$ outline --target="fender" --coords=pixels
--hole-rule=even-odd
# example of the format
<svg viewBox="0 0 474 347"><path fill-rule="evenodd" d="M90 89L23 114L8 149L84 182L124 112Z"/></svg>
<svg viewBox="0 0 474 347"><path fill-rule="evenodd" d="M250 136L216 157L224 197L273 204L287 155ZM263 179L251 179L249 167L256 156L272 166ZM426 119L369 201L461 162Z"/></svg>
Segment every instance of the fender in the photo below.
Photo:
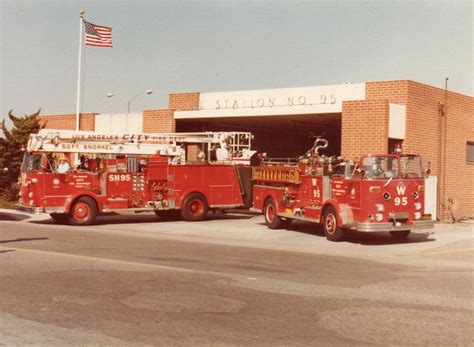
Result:
<svg viewBox="0 0 474 347"><path fill-rule="evenodd" d="M100 198L94 193L90 190L84 190L86 189L82 190L77 190L66 199L64 207L66 213L69 213L72 204L78 197L83 196L87 196L93 199L97 203L99 212L102 212L102 203Z"/></svg>
<svg viewBox="0 0 474 347"><path fill-rule="evenodd" d="M270 198L272 198L274 201L276 205L277 211L277 213L281 213L280 209L281 205L281 197L279 198L277 198L276 193L282 191L283 191L283 187L268 187L270 191L266 193L266 194L263 200L263 203L262 208L263 206L262 212L265 208L266 201Z"/></svg>
<svg viewBox="0 0 474 347"><path fill-rule="evenodd" d="M271 198L275 201L278 211L279 201L274 194L277 189L281 189L281 187L271 187L255 185L253 188L253 200L251 210L256 212L263 213L265 206L267 200ZM259 194L255 193L257 189ZM260 189L264 189L264 191L260 191Z"/></svg>
<svg viewBox="0 0 474 347"><path fill-rule="evenodd" d="M323 205L322 208L322 212L328 206L332 206L335 210L338 218L338 222L339 226L342 226L350 224L353 222L353 217L352 208L347 204L342 204L338 203L335 199L329 198L331 199L326 200Z"/></svg>

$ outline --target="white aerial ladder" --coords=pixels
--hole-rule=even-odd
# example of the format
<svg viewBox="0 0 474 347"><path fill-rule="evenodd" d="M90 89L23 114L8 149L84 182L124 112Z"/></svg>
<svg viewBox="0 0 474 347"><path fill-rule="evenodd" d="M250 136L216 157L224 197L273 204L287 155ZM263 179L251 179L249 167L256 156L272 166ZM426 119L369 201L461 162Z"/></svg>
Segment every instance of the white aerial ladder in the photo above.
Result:
<svg viewBox="0 0 474 347"><path fill-rule="evenodd" d="M151 155L158 154L169 157L170 163L181 164L186 163L185 144L200 144L202 152L199 159L204 160L206 155L210 156L214 151L217 161L237 162L244 164L250 164L250 159L256 151L251 150L252 133L246 132L205 132L183 133L155 133L121 134L49 129L41 129L38 134L31 134L26 148L27 152L76 153L127 155Z"/></svg>

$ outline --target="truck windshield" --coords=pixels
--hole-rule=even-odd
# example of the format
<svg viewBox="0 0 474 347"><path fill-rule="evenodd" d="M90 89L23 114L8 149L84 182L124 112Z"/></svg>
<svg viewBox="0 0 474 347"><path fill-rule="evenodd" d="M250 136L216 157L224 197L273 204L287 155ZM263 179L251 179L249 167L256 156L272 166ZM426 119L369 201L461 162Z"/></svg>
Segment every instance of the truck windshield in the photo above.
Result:
<svg viewBox="0 0 474 347"><path fill-rule="evenodd" d="M364 158L362 164L364 172L364 177L369 179L378 178L398 178L399 174L399 162L396 157L386 156L371 156Z"/></svg>
<svg viewBox="0 0 474 347"><path fill-rule="evenodd" d="M23 160L23 162L21 168L21 172L25 172L26 173L42 171L42 165L41 167L43 155L39 154L26 154Z"/></svg>
<svg viewBox="0 0 474 347"><path fill-rule="evenodd" d="M402 177L411 178L419 178L423 177L423 170L422 166L421 157L417 156L404 156L400 157L400 167L401 175Z"/></svg>

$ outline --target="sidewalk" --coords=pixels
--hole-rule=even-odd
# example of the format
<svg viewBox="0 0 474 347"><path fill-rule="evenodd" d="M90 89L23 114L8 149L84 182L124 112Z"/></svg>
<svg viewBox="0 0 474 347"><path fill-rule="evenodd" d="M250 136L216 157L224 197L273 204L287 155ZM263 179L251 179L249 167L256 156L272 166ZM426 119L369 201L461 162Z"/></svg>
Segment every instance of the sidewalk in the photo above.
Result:
<svg viewBox="0 0 474 347"><path fill-rule="evenodd" d="M0 221L20 221L33 220L38 221L47 220L51 217L47 214L40 214L38 215L26 213L23 211L19 211L15 209L8 209L0 208Z"/></svg>

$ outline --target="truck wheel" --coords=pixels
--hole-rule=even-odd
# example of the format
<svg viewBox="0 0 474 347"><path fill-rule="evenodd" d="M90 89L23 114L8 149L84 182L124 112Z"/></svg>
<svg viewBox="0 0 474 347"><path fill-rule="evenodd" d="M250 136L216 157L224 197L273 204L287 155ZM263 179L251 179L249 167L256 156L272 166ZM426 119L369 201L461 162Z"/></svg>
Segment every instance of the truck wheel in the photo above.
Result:
<svg viewBox="0 0 474 347"><path fill-rule="evenodd" d="M54 221L58 223L63 224L67 223L69 218L69 215L65 213L54 213L50 214L50 216Z"/></svg>
<svg viewBox="0 0 474 347"><path fill-rule="evenodd" d="M410 230L398 230L396 231L390 231L390 236L395 240L402 240L406 239L409 235L410 234Z"/></svg>
<svg viewBox="0 0 474 347"><path fill-rule="evenodd" d="M265 221L269 229L277 229L282 227L282 220L277 214L277 209L276 204L272 198L269 198L265 204L264 211Z"/></svg>
<svg viewBox="0 0 474 347"><path fill-rule="evenodd" d="M179 219L180 215L180 212L181 211L172 209L173 210L155 210L155 214L162 220L166 221L170 221Z"/></svg>
<svg viewBox="0 0 474 347"><path fill-rule="evenodd" d="M325 209L323 220L323 227L325 234L326 238L331 241L335 241L335 242L343 240L344 236L343 232L338 225L337 215L333 207L329 206L329 207Z"/></svg>
<svg viewBox="0 0 474 347"><path fill-rule="evenodd" d="M68 222L72 225L89 225L94 222L98 212L96 204L94 200L89 197L81 197L74 203L71 209Z"/></svg>
<svg viewBox="0 0 474 347"><path fill-rule="evenodd" d="M183 206L181 212L182 217L187 221L199 221L204 220L208 212L209 208L205 197L198 193L191 193L184 201Z"/></svg>

